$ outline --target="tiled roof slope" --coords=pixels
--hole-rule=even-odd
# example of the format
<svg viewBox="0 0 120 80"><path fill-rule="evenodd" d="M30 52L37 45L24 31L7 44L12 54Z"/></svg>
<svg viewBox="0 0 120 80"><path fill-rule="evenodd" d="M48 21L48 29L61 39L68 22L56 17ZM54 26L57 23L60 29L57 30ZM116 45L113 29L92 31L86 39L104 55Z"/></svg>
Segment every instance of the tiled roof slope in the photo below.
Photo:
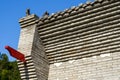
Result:
<svg viewBox="0 0 120 80"><path fill-rule="evenodd" d="M40 24L44 24L44 23L58 19L64 18L69 16L74 15L78 13L84 12L85 10L89 10L95 7L98 7L102 5L102 4L106 4L110 2L119 1L117 0L96 0L93 2L88 2L85 4L79 4L81 5L74 7L76 6L74 6L69 9L67 9L61 12L57 12L57 13L51 15L47 14L45 16L45 13L43 17L39 19L39 26Z"/></svg>
<svg viewBox="0 0 120 80"><path fill-rule="evenodd" d="M37 24L39 36L41 41L43 45L45 50L45 54L46 54L48 59L50 63L65 61L69 60L82 58L85 57L98 55L111 52L115 52L120 49L118 42L120 43L120 40L118 41L120 34L120 14L120 0L100 0L87 4L89 3L76 7L74 7L70 9L63 11L64 12L53 14L55 15L48 16L48 14L46 11L46 15L43 16L43 18L39 19L39 23Z"/></svg>

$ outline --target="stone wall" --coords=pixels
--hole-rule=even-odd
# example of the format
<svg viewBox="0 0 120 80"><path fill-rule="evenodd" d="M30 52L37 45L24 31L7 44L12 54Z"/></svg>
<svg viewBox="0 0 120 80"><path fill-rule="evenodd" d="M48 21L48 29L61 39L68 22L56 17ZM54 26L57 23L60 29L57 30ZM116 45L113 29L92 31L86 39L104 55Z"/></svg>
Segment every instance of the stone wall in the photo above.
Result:
<svg viewBox="0 0 120 80"><path fill-rule="evenodd" d="M77 7L73 8L73 13L68 14L67 12L62 14L65 15L59 18L58 17L58 16L62 16L60 14L57 16L57 14L54 15L47 18L51 18L51 20L50 21L44 20L46 21L42 23L41 21L39 22L38 31L40 35L41 40L43 41L43 45L45 46L46 54L50 63L49 75L48 80L120 80L120 67L119 69L120 63L120 13L120 1L118 0L98 0L102 2L97 2L93 5L90 5L85 7ZM79 10L75 12L74 10L77 9Z"/></svg>
<svg viewBox="0 0 120 80"><path fill-rule="evenodd" d="M33 59L34 65L36 69L37 76L38 80L47 80L48 78L49 68L49 64L46 54L45 56L45 51L43 45L42 46L42 41L40 40L39 35L37 31L37 27L36 29L36 33L35 31L34 37L32 49L31 55Z"/></svg>
<svg viewBox="0 0 120 80"><path fill-rule="evenodd" d="M29 15L25 17L20 20L21 28L22 26L19 44L19 51L25 54L27 62L26 64L22 63L23 62L18 61L18 66L21 74L21 78L24 80L37 80L35 79L42 80L120 80L120 67L119 69L120 63L120 10L120 1L118 0L95 0L95 2L89 3L84 4L77 7L72 7L72 8L59 13L54 14L49 16L47 15L39 19L37 16L33 15Z"/></svg>
<svg viewBox="0 0 120 80"><path fill-rule="evenodd" d="M120 15L120 1L110 1L106 0L103 2L94 4L94 6L88 6L87 8L83 9L84 8L80 9L81 10L68 16L63 17L59 19L52 20L48 22L44 22L44 24L40 24L38 27L38 31L41 39L45 48L45 51L48 58L51 64L52 63L56 62L66 61L72 58L76 59L88 56L90 56L102 54L116 51L116 49L119 49L119 37Z"/></svg>
<svg viewBox="0 0 120 80"><path fill-rule="evenodd" d="M89 57L75 60L70 60L66 62L62 62L56 63L50 65L49 75L49 79L47 80L120 80L120 52L118 51L119 52L104 54L105 55L101 54L103 55Z"/></svg>
<svg viewBox="0 0 120 80"><path fill-rule="evenodd" d="M45 54L44 48L42 43L39 37L36 21L36 20L40 19L35 15L29 15L21 19L20 20L21 28L21 32L19 42L18 50L25 55L26 63L24 63L18 60L18 67L20 72L21 78L23 80L46 80L48 79L49 63Z"/></svg>

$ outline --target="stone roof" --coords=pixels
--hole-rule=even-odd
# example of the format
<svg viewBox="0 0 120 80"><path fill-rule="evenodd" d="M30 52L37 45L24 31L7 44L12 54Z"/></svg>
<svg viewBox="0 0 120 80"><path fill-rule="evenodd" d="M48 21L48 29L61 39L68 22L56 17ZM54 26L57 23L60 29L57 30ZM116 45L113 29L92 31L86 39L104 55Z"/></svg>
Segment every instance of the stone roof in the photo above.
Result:
<svg viewBox="0 0 120 80"><path fill-rule="evenodd" d="M51 15L48 15L44 16L38 20L40 22L37 24L42 24L42 23L54 20L59 19L64 17L68 17L69 16L77 13L82 12L87 9L91 9L93 7L97 5L101 5L101 4L110 2L115 1L119 1L117 0L96 0L93 2L86 2L85 4L81 4L78 6L74 6L68 9L66 9L63 11L55 13Z"/></svg>

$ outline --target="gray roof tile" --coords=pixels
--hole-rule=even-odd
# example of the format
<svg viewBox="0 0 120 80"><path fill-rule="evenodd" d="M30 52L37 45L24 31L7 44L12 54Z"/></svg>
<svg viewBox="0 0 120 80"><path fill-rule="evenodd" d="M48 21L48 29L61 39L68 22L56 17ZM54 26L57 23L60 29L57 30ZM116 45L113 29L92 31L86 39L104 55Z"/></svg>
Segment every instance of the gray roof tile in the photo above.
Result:
<svg viewBox="0 0 120 80"><path fill-rule="evenodd" d="M76 7L74 6L69 9L67 9L61 12L53 13L55 14L45 16L39 19L39 24L43 23L44 22L51 21L49 20L54 20L58 18L64 17L65 16L69 16L70 14L74 14L75 13L83 10L87 8L90 8L95 6L100 5L103 3L106 3L112 1L119 1L117 0L96 0L93 2L88 2L85 4L80 4L80 5Z"/></svg>

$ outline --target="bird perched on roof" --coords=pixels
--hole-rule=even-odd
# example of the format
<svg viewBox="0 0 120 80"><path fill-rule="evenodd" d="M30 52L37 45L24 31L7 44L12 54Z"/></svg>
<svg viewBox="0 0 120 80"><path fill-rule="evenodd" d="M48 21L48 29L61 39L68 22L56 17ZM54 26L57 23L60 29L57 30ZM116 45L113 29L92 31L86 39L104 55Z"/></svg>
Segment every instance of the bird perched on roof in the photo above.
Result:
<svg viewBox="0 0 120 80"><path fill-rule="evenodd" d="M26 12L26 16L30 15L30 9L27 9Z"/></svg>
<svg viewBox="0 0 120 80"><path fill-rule="evenodd" d="M46 11L43 15L43 17L48 17L49 15L50 14Z"/></svg>

